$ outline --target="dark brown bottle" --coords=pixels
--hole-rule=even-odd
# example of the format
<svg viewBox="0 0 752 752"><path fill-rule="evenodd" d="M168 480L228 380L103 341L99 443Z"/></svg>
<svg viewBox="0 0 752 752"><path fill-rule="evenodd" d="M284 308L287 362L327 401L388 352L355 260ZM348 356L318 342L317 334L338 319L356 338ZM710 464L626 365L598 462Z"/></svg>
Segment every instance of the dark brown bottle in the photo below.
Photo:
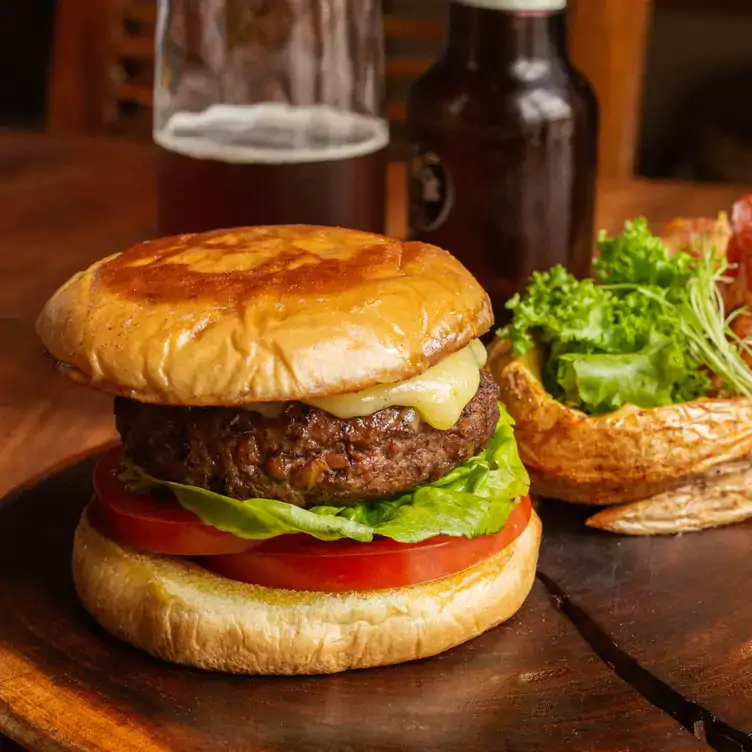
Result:
<svg viewBox="0 0 752 752"><path fill-rule="evenodd" d="M565 47L565 0L458 0L450 3L448 29L444 51L433 67L413 85L408 101L407 118L412 152L409 171L410 237L443 246L461 260L486 288L492 300L497 324L509 320L503 304L516 292L523 289L531 272L563 263L575 276L588 276L592 254L597 140L597 102L590 86L567 62Z"/></svg>

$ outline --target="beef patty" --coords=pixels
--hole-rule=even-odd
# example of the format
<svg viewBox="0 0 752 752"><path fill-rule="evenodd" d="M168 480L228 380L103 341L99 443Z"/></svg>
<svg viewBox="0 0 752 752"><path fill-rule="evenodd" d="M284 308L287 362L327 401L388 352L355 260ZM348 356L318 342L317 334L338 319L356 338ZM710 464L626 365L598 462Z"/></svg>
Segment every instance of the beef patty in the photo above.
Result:
<svg viewBox="0 0 752 752"><path fill-rule="evenodd" d="M486 447L498 422L498 387L484 371L477 393L464 409L457 423L447 431L438 430L421 421L412 408L386 408L371 416L346 420L298 402L285 403L280 415L269 419L255 412L234 408L196 408L149 405L118 397L115 402L116 423L128 456L138 465L157 478L205 488L238 499L258 497L278 499L303 507L328 503L343 504L386 498L439 478Z"/></svg>

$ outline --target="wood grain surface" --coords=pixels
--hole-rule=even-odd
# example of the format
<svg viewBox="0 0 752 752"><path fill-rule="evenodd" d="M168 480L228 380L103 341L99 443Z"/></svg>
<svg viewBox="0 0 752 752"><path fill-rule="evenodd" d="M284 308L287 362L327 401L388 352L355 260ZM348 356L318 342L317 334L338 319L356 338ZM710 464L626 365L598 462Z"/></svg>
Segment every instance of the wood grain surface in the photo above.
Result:
<svg viewBox="0 0 752 752"><path fill-rule="evenodd" d="M114 436L111 400L57 377L33 334L34 319L47 296L73 272L154 232L154 155L149 145L4 133L0 143L0 498L22 482L28 489L0 502L0 728L32 749L413 749L699 749L703 745L653 704L666 709L702 737L706 711L733 727L728 738L722 726L710 728L717 749L752 749L749 657L750 619L744 620L746 537L741 527L643 546L548 521L542 570L555 597L540 583L515 621L456 651L423 663L323 679L233 679L167 667L111 640L84 615L73 598L67 560L72 524L88 492L88 468L81 464L36 487L32 482ZM730 205L740 188L616 181L600 186L599 224L613 230L626 218L642 213L657 225L675 216L711 215ZM612 672L595 638L589 646L574 627L568 597L597 618L601 642L613 631L626 678L650 699L648 703ZM404 170L395 164L390 169L390 231L398 235L405 227ZM647 688L627 659L633 655L650 674ZM676 707L657 690L654 678L680 698ZM724 607L719 592L735 593ZM600 576L615 566L618 577Z"/></svg>
<svg viewBox="0 0 752 752"><path fill-rule="evenodd" d="M81 510L91 494L91 461L74 465L0 506L0 634L0 727L38 750L108 750L148 752L167 750L287 751L306 750L545 750L699 750L704 748L673 720L650 705L608 669L556 607L546 589L537 582L528 601L512 621L459 648L432 659L395 667L308 678L249 678L215 675L175 667L151 658L110 637L88 617L76 600L68 570L73 530Z"/></svg>
<svg viewBox="0 0 752 752"><path fill-rule="evenodd" d="M720 733L738 741L743 749L752 749L752 559L752 522L682 536L624 537L584 528L584 521L590 510L560 502L544 502L541 512L545 533L538 570L555 585L553 589L566 599L565 610L575 622L608 635L611 644L600 646L612 663L628 655L653 677L672 688L677 696L663 699L669 703L690 703L706 713L704 723L716 724ZM624 668L634 674L634 666Z"/></svg>

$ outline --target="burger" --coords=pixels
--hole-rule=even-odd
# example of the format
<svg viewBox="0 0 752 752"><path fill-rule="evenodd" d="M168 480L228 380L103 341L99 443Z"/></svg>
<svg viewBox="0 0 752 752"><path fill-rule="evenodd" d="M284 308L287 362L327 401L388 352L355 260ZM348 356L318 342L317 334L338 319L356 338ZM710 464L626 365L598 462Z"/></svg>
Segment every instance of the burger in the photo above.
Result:
<svg viewBox="0 0 752 752"><path fill-rule="evenodd" d="M729 292L736 289L737 263L725 255L738 231L723 214L717 219L674 220L663 237L654 236L644 218L626 223L623 233L612 238L602 232L592 279L576 280L561 267L534 274L525 293L508 302L513 321L491 344L490 366L500 384L502 401L518 424L517 441L536 495L591 506L594 512L586 521L589 526L614 533L648 535L691 532L752 518L752 375L748 363L752 343L740 329L749 309L730 303Z"/></svg>
<svg viewBox="0 0 752 752"><path fill-rule="evenodd" d="M314 674L396 663L433 655L468 640L511 617L522 606L534 580L542 526L527 497L529 479L518 455L510 417L498 402L499 390L485 368L486 353L478 339L493 322L488 296L452 255L434 246L344 229L307 226L269 226L216 231L144 242L76 274L51 297L38 318L37 332L60 370L72 379L115 395L115 422L123 444L100 459L93 475L94 497L82 514L73 543L72 570L77 593L85 608L111 633L152 654L177 663L226 672L258 674Z"/></svg>

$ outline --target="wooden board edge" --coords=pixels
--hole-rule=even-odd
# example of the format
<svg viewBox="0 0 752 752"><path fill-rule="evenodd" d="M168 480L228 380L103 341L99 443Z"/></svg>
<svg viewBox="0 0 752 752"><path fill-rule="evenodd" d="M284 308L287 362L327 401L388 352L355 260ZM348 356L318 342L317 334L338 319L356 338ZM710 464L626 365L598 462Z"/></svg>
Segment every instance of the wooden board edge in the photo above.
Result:
<svg viewBox="0 0 752 752"><path fill-rule="evenodd" d="M15 500L34 487L58 474L67 468L103 453L117 446L121 442L118 440L111 440L71 455L51 465L36 473L13 488L0 498L0 510L13 504Z"/></svg>

